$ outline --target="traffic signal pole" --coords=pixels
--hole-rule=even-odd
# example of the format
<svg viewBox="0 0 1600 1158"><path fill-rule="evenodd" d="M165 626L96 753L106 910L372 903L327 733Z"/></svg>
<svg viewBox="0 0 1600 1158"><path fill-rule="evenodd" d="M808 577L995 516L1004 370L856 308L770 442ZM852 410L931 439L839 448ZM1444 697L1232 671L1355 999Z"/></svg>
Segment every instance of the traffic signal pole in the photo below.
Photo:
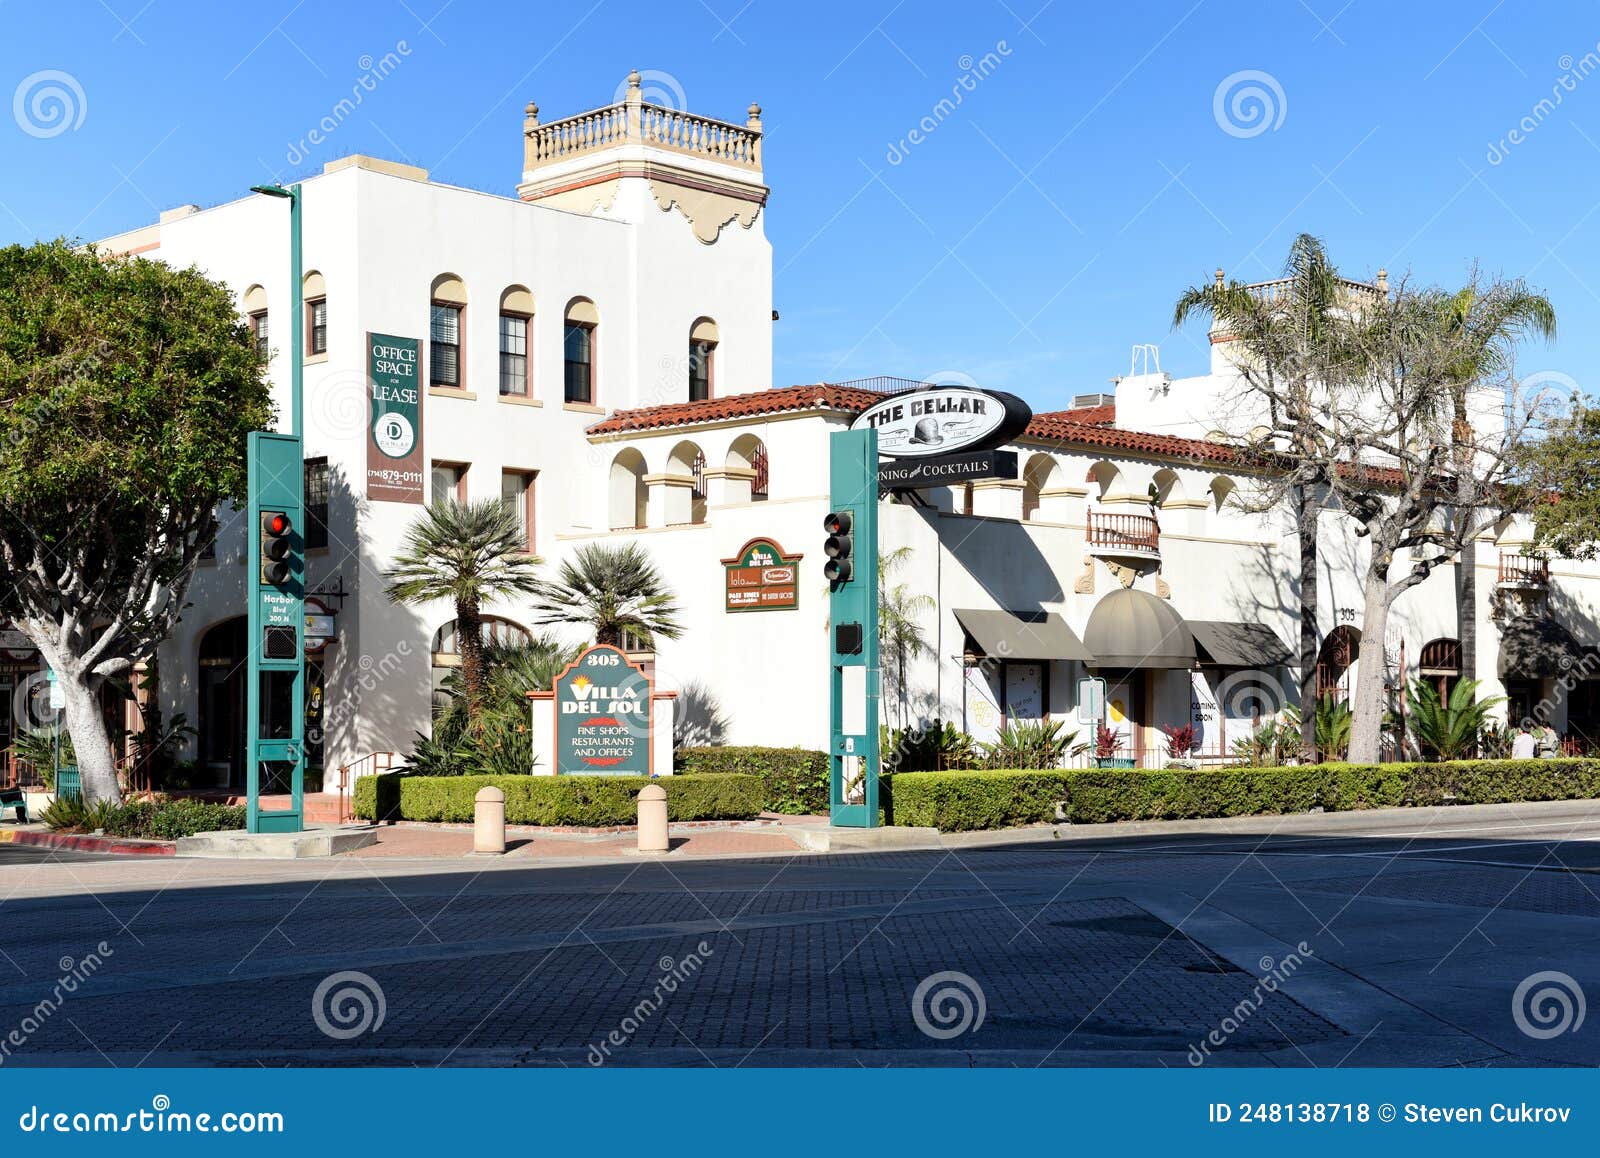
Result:
<svg viewBox="0 0 1600 1158"><path fill-rule="evenodd" d="M305 679L304 662L305 601L303 420L304 324L301 185L252 187L253 192L288 200L290 213L290 407L288 432L251 432L248 442L247 569L246 575L248 654L246 699L247 827L250 832L297 832L303 828ZM291 798L290 809L265 811L259 807L263 784L279 789L286 777Z"/></svg>
<svg viewBox="0 0 1600 1158"><path fill-rule="evenodd" d="M878 633L879 594L877 433L872 430L836 432L830 436L830 511L825 519L824 574L830 585L830 820L834 826L871 828L879 825L879 706L880 684Z"/></svg>

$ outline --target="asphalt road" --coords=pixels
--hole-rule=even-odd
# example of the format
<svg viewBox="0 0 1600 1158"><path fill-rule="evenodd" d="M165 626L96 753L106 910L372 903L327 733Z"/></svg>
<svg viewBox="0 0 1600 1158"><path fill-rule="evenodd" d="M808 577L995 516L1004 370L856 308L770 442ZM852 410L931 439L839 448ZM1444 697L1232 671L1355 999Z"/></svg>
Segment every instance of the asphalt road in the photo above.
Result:
<svg viewBox="0 0 1600 1158"><path fill-rule="evenodd" d="M22 1029L3 1064L1030 1065L1600 1065L1600 1020L1578 1016L1600 984L1600 801L1210 822L951 842L929 851L530 866L481 861L226 862L80 856L67 860L0 846L0 1039Z"/></svg>

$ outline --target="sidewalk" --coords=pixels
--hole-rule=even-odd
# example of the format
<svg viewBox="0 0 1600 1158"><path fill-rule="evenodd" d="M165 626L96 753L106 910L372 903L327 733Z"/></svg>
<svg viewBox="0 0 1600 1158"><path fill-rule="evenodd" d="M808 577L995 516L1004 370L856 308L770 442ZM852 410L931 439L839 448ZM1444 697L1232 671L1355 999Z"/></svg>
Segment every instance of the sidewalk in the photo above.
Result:
<svg viewBox="0 0 1600 1158"><path fill-rule="evenodd" d="M817 818L785 817L745 823L673 825L668 829L672 856L758 855L763 854L786 855L805 851L790 830L797 821L815 822ZM637 837L632 831L599 833L557 832L539 828L507 826L507 858L613 858L637 855ZM437 858L466 857L472 853L473 831L470 825L428 824L403 822L378 828L377 843L344 855L356 857Z"/></svg>

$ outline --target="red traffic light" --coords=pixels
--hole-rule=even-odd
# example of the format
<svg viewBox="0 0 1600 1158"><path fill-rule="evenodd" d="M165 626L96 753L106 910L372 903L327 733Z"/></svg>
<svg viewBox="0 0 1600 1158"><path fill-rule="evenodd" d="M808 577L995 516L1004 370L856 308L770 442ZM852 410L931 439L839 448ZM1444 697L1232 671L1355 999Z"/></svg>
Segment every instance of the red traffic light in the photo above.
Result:
<svg viewBox="0 0 1600 1158"><path fill-rule="evenodd" d="M260 578L263 583L274 586L281 586L289 582L294 570L292 556L294 549L292 541L293 525L287 513L280 511L262 511L260 523Z"/></svg>
<svg viewBox="0 0 1600 1158"><path fill-rule="evenodd" d="M824 530L831 536L848 535L852 528L852 514L848 511L834 511L827 514L824 520Z"/></svg>

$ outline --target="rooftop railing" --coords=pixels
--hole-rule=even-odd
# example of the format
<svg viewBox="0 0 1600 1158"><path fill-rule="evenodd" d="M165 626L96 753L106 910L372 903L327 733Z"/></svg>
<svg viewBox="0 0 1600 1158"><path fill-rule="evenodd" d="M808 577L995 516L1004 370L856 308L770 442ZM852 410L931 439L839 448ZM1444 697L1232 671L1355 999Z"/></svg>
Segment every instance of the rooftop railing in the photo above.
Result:
<svg viewBox="0 0 1600 1158"><path fill-rule="evenodd" d="M525 124L525 169L532 170L621 146L640 145L697 157L757 172L761 170L762 125L759 105L751 104L747 122L743 126L643 101L638 73L632 73L623 101L545 124L539 123L537 104L527 105Z"/></svg>

